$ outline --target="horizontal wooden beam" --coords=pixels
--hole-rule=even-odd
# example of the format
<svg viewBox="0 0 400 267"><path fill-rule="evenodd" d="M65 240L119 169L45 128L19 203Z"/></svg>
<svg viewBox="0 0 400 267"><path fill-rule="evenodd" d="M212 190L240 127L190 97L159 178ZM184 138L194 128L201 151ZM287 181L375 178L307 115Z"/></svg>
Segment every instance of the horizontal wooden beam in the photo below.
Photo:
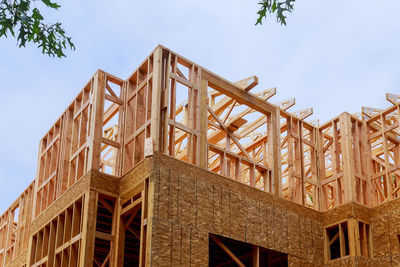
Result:
<svg viewBox="0 0 400 267"><path fill-rule="evenodd" d="M277 108L271 104L262 100L258 97L248 92L228 81L206 70L202 70L202 79L208 80L208 85L212 88L221 92L237 101L239 103L244 104L266 115L273 113Z"/></svg>

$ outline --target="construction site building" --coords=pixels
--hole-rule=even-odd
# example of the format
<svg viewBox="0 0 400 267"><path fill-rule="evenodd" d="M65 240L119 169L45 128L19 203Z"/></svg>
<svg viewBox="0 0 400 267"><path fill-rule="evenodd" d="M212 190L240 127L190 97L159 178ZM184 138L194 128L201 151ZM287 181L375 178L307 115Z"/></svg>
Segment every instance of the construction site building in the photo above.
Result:
<svg viewBox="0 0 400 267"><path fill-rule="evenodd" d="M253 76L232 83L162 46L158 46L125 81L99 69L40 141L36 176L30 185L0 217L0 266L66 266L258 266L400 266L400 95L386 94L391 106L386 109L363 108L360 114L343 113L324 124L305 121L312 113L312 108L294 112L287 111L295 104L294 99L272 104L269 99L277 93L275 88L249 91L258 85L258 78Z"/></svg>

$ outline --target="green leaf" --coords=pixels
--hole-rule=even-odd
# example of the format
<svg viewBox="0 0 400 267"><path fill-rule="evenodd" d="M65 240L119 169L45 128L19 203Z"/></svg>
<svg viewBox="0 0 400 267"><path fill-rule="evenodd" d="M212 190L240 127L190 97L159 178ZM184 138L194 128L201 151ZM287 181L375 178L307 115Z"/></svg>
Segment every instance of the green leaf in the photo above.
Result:
<svg viewBox="0 0 400 267"><path fill-rule="evenodd" d="M262 6L261 7L257 13L259 16L256 21L255 25L262 24L262 20L266 17L267 13L274 14L276 15L276 21L282 25L286 25L286 12L290 12L293 10L294 6L295 0L264 0L258 4Z"/></svg>
<svg viewBox="0 0 400 267"><path fill-rule="evenodd" d="M25 47L27 39L26 40L27 33L26 29L23 27L21 27L20 30L20 32L18 36L17 40L20 42L19 47Z"/></svg>
<svg viewBox="0 0 400 267"><path fill-rule="evenodd" d="M32 27L32 32L35 36L36 35L40 32L39 25L39 21L35 21L35 22Z"/></svg>
<svg viewBox="0 0 400 267"><path fill-rule="evenodd" d="M43 16L42 16L37 8L34 8L33 10L32 17L33 19L39 21L44 19Z"/></svg>
<svg viewBox="0 0 400 267"><path fill-rule="evenodd" d="M276 1L274 1L271 8L272 13L274 13L275 12L277 8L277 4Z"/></svg>
<svg viewBox="0 0 400 267"><path fill-rule="evenodd" d="M262 9L257 12L259 15L259 19L258 17L256 24L254 25L261 24L262 24L262 20L264 16L265 18L266 14L266 9Z"/></svg>
<svg viewBox="0 0 400 267"><path fill-rule="evenodd" d="M61 8L61 6L54 2L51 2L51 0L42 0L43 3L49 7L56 9L58 9L60 6Z"/></svg>
<svg viewBox="0 0 400 267"><path fill-rule="evenodd" d="M20 47L25 47L27 43L35 43L42 53L53 57L65 57L65 50L68 48L72 50L76 50L71 38L72 37L67 36L65 31L62 27L61 23L57 22L53 24L46 23L45 19L38 8L30 4L36 0L0 0L0 37L5 36L6 38L9 31L15 38L15 34L17 34L17 45ZM48 7L56 9L60 7L57 3L51 1L57 1L55 0L41 0Z"/></svg>

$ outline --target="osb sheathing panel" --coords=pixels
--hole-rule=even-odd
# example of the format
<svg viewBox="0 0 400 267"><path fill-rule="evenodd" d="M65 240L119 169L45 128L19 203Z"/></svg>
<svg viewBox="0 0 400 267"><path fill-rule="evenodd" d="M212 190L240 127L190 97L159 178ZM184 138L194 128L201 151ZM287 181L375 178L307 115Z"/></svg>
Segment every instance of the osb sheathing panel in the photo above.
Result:
<svg viewBox="0 0 400 267"><path fill-rule="evenodd" d="M400 255L398 254L394 254L393 256L392 254L391 260L392 266L400 266Z"/></svg>
<svg viewBox="0 0 400 267"><path fill-rule="evenodd" d="M373 217L381 215L391 211L392 210L396 209L400 209L400 199L394 199L396 200L389 201L381 204L373 208L372 209L372 215Z"/></svg>
<svg viewBox="0 0 400 267"><path fill-rule="evenodd" d="M322 213L322 225L325 226L337 223L337 222L349 219L350 218L355 218L359 220L369 224L371 218L372 212L370 208L361 205L357 203L352 202L350 203L344 204L334 208Z"/></svg>
<svg viewBox="0 0 400 267"><path fill-rule="evenodd" d="M371 209L363 205L356 203L351 203L353 208L353 213L355 218L362 221L366 223L370 223L371 218L373 213Z"/></svg>
<svg viewBox="0 0 400 267"><path fill-rule="evenodd" d="M400 266L400 249L398 235L400 235L400 200L398 199L380 205L371 209L356 203L349 203L335 208L326 212L322 213L322 224L325 226L350 218L355 218L371 225L371 231L373 255L374 259L367 259L360 256L355 266ZM347 262L342 263L340 259L331 261L328 266L337 266L347 264ZM350 257L342 260L349 260Z"/></svg>
<svg viewBox="0 0 400 267"><path fill-rule="evenodd" d="M20 267L24 265L25 263L26 265L27 259L27 249L26 251L22 253L11 262L10 263L5 266L7 267Z"/></svg>
<svg viewBox="0 0 400 267"><path fill-rule="evenodd" d="M292 256L289 261L300 261L303 266L322 266L323 256L322 228L319 213L242 184L163 155L156 155L154 161L154 176L155 181L154 204L154 215L152 239L152 266L177 266L181 265L208 266L208 243L209 233L213 233L286 253Z"/></svg>
<svg viewBox="0 0 400 267"><path fill-rule="evenodd" d="M399 248L399 244L398 235L400 234L399 229L399 225L398 218L400 214L398 209L397 209L390 212L373 218L371 226L372 228L372 235L373 251L374 257L379 258L386 258L392 256L396 256L398 259L400 249Z"/></svg>
<svg viewBox="0 0 400 267"><path fill-rule="evenodd" d="M211 172L187 163L162 154L157 153L152 157L154 163L158 166L164 166L173 170L177 173L191 177L195 177L195 180L200 179L206 183L215 182L221 187L236 192L239 190L246 195L256 200L262 200L270 203L285 210L290 210L294 212L299 213L309 218L317 221L321 221L321 213L288 200L286 200L276 196L251 187Z"/></svg>
<svg viewBox="0 0 400 267"><path fill-rule="evenodd" d="M113 195L117 196L119 193L119 181L118 177L102 173L103 172L95 171L91 171L90 174L90 188L93 189L97 190L99 192L103 192L108 194L109 195Z"/></svg>
<svg viewBox="0 0 400 267"><path fill-rule="evenodd" d="M372 242L374 258L374 262L380 265L375 266L400 266L400 251L398 235L400 235L400 198L392 201L384 203L372 209L371 229L372 231Z"/></svg>
<svg viewBox="0 0 400 267"><path fill-rule="evenodd" d="M371 259L359 256L346 256L348 257L333 260L326 264L325 265L325 266L330 267L349 266L360 267L364 267L383 266L391 266L389 265L381 265L380 262L378 264Z"/></svg>
<svg viewBox="0 0 400 267"><path fill-rule="evenodd" d="M123 203L130 198L135 194L137 190L142 190L137 188L139 184L143 182L143 179L149 177L154 170L153 161L153 157L145 159L141 162L134 168L122 177L119 181L119 191L121 202Z"/></svg>
<svg viewBox="0 0 400 267"><path fill-rule="evenodd" d="M32 221L30 233L33 234L40 229L45 225L63 210L87 192L90 188L94 189L111 194L117 195L119 191L118 179L108 175L102 173L97 171L91 171L85 175L65 192L55 201L42 213Z"/></svg>
<svg viewBox="0 0 400 267"><path fill-rule="evenodd" d="M150 177L155 183L154 196L154 220L152 238L152 266L179 265L186 266L191 264L197 266L208 266L208 234L213 233L283 252L289 254L289 266L322 266L323 254L322 227L349 218L354 218L370 223L374 258L352 257L331 261L325 266L400 266L399 243L397 236L400 232L400 201L394 200L371 209L355 203L348 203L323 213L320 213L242 184L169 157L157 154L144 160L130 172L120 179L94 171L87 174L68 190L32 223L32 233L35 232L67 206L85 193L89 188L120 195L121 199L132 197L132 193L143 187L144 178ZM13 264L18 265L19 257Z"/></svg>

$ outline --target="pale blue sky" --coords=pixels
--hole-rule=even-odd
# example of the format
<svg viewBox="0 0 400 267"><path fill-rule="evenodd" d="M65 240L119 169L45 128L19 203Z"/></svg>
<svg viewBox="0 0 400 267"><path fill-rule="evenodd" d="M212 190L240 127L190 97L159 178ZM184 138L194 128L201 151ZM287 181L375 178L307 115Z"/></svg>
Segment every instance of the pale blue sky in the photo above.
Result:
<svg viewBox="0 0 400 267"><path fill-rule="evenodd" d="M359 112L362 105L381 108L389 106L385 98L385 92L400 93L400 22L398 14L400 4L399 0L378 1L346 0L298 0L293 13L289 15L287 27L279 26L272 17L261 26L253 26L256 19L257 1L208 1L204 0L180 1L63 1L60 11L50 13L52 20L60 20L75 42L76 51L68 53L68 57L64 59L47 58L31 45L24 49L17 48L15 39L0 39L0 113L1 117L0 146L0 214L5 210L35 177L39 141L98 68L125 79L158 44L162 44L233 82L254 74L259 77L260 89L277 86L277 94L270 102L278 102L294 96L297 103L293 111L309 107L314 107L314 114L309 120L318 118L323 122L344 111Z"/></svg>

